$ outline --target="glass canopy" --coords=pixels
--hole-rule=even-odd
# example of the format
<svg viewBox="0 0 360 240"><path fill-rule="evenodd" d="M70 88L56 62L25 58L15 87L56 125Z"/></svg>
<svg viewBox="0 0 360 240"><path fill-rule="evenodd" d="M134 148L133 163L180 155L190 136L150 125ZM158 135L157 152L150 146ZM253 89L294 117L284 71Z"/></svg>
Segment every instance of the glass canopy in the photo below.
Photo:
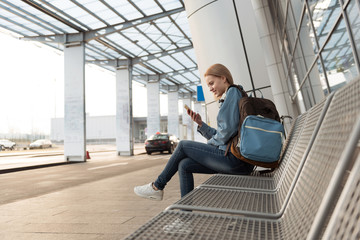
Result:
<svg viewBox="0 0 360 240"><path fill-rule="evenodd" d="M200 80L183 1L178 0L49 0L0 0L0 27L18 34L25 40L38 41L63 51L64 45L82 41L86 41L86 61L103 67L114 72L116 67L126 65L131 61L133 68L133 80L145 85L147 81L160 80L161 92L167 92L174 89L184 94L192 94L196 92L196 86L200 84Z"/></svg>

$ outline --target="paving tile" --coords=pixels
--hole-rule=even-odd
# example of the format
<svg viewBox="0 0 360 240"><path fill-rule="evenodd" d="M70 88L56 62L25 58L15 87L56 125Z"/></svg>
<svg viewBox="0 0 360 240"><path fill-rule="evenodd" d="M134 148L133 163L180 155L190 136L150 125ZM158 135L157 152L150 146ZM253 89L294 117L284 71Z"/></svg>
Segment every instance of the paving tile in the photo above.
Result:
<svg viewBox="0 0 360 240"><path fill-rule="evenodd" d="M173 180L167 185L163 201L153 201L140 198L133 193L133 186L145 184L155 178L162 169L164 165L158 165L153 167L133 172L82 184L46 194L6 204L0 205L0 240L14 239L19 240L25 239L30 240L34 239L39 240L45 239L50 240L64 239L69 240L94 239L98 240L109 239L122 239L132 233L139 227L155 216L180 198L179 184L178 175L174 176ZM210 175L195 175L195 183L197 185L205 181Z"/></svg>

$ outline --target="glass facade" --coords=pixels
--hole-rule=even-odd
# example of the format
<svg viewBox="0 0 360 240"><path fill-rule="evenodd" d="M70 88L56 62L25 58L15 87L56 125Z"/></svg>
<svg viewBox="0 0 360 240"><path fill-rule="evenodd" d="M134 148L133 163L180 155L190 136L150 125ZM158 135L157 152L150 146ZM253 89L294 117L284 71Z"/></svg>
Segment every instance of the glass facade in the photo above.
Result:
<svg viewBox="0 0 360 240"><path fill-rule="evenodd" d="M320 1L308 0L290 0L274 1L268 0L269 4L281 51L283 68L287 83L292 99L297 101L299 108L301 112L305 111L320 101L329 94L347 83L359 75L360 69L359 61L360 49L360 0L324 0Z"/></svg>

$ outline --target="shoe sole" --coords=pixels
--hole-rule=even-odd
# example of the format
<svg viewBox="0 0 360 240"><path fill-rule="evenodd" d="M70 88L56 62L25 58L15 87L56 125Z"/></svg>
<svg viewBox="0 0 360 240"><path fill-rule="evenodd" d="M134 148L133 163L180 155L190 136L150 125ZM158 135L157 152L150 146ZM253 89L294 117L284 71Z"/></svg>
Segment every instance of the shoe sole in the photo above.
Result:
<svg viewBox="0 0 360 240"><path fill-rule="evenodd" d="M150 196L142 195L134 191L134 193L138 196L143 198L148 199L155 201L161 201L162 199L163 198L159 198Z"/></svg>

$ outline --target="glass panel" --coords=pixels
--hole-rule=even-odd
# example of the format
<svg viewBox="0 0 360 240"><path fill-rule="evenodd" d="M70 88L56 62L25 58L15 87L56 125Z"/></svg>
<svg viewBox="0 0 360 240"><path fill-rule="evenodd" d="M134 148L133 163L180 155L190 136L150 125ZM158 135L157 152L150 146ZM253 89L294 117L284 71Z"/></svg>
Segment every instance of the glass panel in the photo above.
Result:
<svg viewBox="0 0 360 240"><path fill-rule="evenodd" d="M156 1L150 1L136 0L132 0L132 2L138 6L146 15L151 15L162 12L161 8L154 2Z"/></svg>
<svg viewBox="0 0 360 240"><path fill-rule="evenodd" d="M289 77L288 75L286 83L288 87L289 91L289 92L291 96L294 95L295 91L294 93L294 89L290 75Z"/></svg>
<svg viewBox="0 0 360 240"><path fill-rule="evenodd" d="M348 33L345 27L344 21L342 18L331 37L323 50L322 55L327 76L331 90L331 91L335 90L339 88L347 82L357 76L357 70L354 61L352 50L349 39Z"/></svg>
<svg viewBox="0 0 360 240"><path fill-rule="evenodd" d="M84 24L88 28L94 29L99 28L107 26L106 25L93 16L87 11L83 9L75 4L71 2L68 2L64 7L64 1L58 0L56 0L51 2L51 6L52 5L64 12L67 16L62 16L66 19L68 15L69 16L74 19L76 20L76 25L80 26L79 22L82 22L82 28ZM88 1L83 1L82 4L86 4L90 2ZM59 13L57 13L61 15L63 14ZM68 20L71 21L71 19Z"/></svg>
<svg viewBox="0 0 360 240"><path fill-rule="evenodd" d="M162 36L162 33L152 24L145 23L138 26L138 29L143 32L143 33L147 35L147 37L154 41L154 42L158 43L159 38ZM163 50L164 49L160 50L163 51Z"/></svg>
<svg viewBox="0 0 360 240"><path fill-rule="evenodd" d="M190 80L188 81L195 82L196 82L197 78L196 76L195 76L190 72L182 74L188 79Z"/></svg>
<svg viewBox="0 0 360 240"><path fill-rule="evenodd" d="M299 40L296 45L296 48L294 54L294 59L293 59L295 71L296 71L299 82L300 84L303 79L304 79L307 72L307 67L308 67L305 63L304 58L302 46L301 47Z"/></svg>
<svg viewBox="0 0 360 240"><path fill-rule="evenodd" d="M315 102L313 90L311 83L309 80L309 77L306 77L306 79L301 88L301 92L303 99L304 105L306 109L307 110L314 106L314 102Z"/></svg>
<svg viewBox="0 0 360 240"><path fill-rule="evenodd" d="M297 80L297 82L295 85L297 89L299 88L301 84L304 80L307 72L307 69L309 65L305 64L303 53L299 42L298 41L296 48L294 56L294 62L292 71L294 71L293 76L294 74L294 81ZM311 87L309 84L307 77L306 78L305 82L303 85L301 89L302 97L301 97L306 109L309 109L312 105L313 107L312 100Z"/></svg>
<svg viewBox="0 0 360 240"><path fill-rule="evenodd" d="M296 91L300 88L299 83L299 79L294 69L294 65L291 63L290 71L290 75L288 81L291 86L292 84L293 90L294 88L293 95L294 95ZM306 110L306 108L304 104L303 96L301 90L297 95L296 99L301 113L305 112Z"/></svg>
<svg viewBox="0 0 360 240"><path fill-rule="evenodd" d="M107 0L106 2L116 10L123 16L127 19L125 20L131 20L143 17L143 16L140 12L136 10L136 8L131 5L127 0Z"/></svg>
<svg viewBox="0 0 360 240"><path fill-rule="evenodd" d="M297 36L297 29L295 24L294 19L291 8L289 6L288 11L288 13L286 21L286 34L287 34L290 51L291 53L295 45L295 41Z"/></svg>
<svg viewBox="0 0 360 240"><path fill-rule="evenodd" d="M316 65L317 66L314 66L310 74L310 78L313 80L316 76L317 73L321 86L322 90L324 93L324 95L328 95L329 93L327 85L327 81L325 77L326 76L323 68L321 64L320 58L319 60L318 58Z"/></svg>
<svg viewBox="0 0 360 240"><path fill-rule="evenodd" d="M309 81L308 86L311 87L311 95L312 93L311 104L313 105L319 103L324 97L324 96L328 94L326 82L324 72L319 59L317 59L317 60L310 72L308 77Z"/></svg>
<svg viewBox="0 0 360 240"><path fill-rule="evenodd" d="M346 10L351 28L351 29L355 43L357 52L360 57L360 17L359 19L360 11L360 5L359 1L353 0L349 3L349 4Z"/></svg>
<svg viewBox="0 0 360 240"><path fill-rule="evenodd" d="M181 5L180 1L176 0L161 0L157 1L164 7L164 9L168 11L169 10L182 7L182 3Z"/></svg>
<svg viewBox="0 0 360 240"><path fill-rule="evenodd" d="M287 36L287 34L285 34L283 41L283 52L286 59L287 65L288 66L290 61L292 58L292 53L290 48L289 43Z"/></svg>
<svg viewBox="0 0 360 240"><path fill-rule="evenodd" d="M315 34L311 25L310 19L308 13L307 9L305 12L305 13L300 31L300 39L302 43L305 52L308 52L304 54L307 55L311 54L313 55L317 53L318 53L318 48L316 42Z"/></svg>
<svg viewBox="0 0 360 240"><path fill-rule="evenodd" d="M115 24L120 23L125 21L117 14L112 10L107 7L103 2L99 1L91 1L91 2L84 4L84 6L106 22L108 24Z"/></svg>
<svg viewBox="0 0 360 240"><path fill-rule="evenodd" d="M333 27L337 19L341 13L341 8L338 0L323 0L321 1L309 0L309 6L311 10L311 14L313 21L315 30L320 46L320 47L325 43L326 37Z"/></svg>
<svg viewBox="0 0 360 240"><path fill-rule="evenodd" d="M174 26L175 27L170 28L167 32L167 36L174 42L176 43L184 40L184 36L178 28ZM187 41L189 46L190 43Z"/></svg>
<svg viewBox="0 0 360 240"><path fill-rule="evenodd" d="M288 66L287 61L284 54L282 56L281 62L282 60L282 67L283 65L282 69L284 70L284 76L288 76ZM294 90L293 85L290 89L289 87L290 92ZM293 92L289 94L293 95L295 93Z"/></svg>
<svg viewBox="0 0 360 240"><path fill-rule="evenodd" d="M292 9L293 14L295 22L296 28L298 28L301 17L302 10L303 6L304 5L303 0L302 1L296 0L291 0L290 2L290 6Z"/></svg>
<svg viewBox="0 0 360 240"><path fill-rule="evenodd" d="M132 42L127 39L120 34L112 34L107 36L107 38L113 42L118 44L118 46L120 46L125 49L129 52L131 52L134 56L138 56L143 50L137 46ZM130 53L129 55L131 55Z"/></svg>
<svg viewBox="0 0 360 240"><path fill-rule="evenodd" d="M177 75L173 77L175 79L179 82L183 84L190 82L187 80L187 79L180 75Z"/></svg>
<svg viewBox="0 0 360 240"><path fill-rule="evenodd" d="M275 29L278 33L280 38L282 38L282 31L284 24L285 13L284 13L282 4L285 4L286 7L286 0L278 1L273 1L269 0L268 2L271 16L270 16L274 21L274 25L276 29Z"/></svg>
<svg viewBox="0 0 360 240"><path fill-rule="evenodd" d="M137 69L136 70L140 73L145 74L154 74L154 72L150 70L147 68L146 68L139 64L135 65L134 64L133 70Z"/></svg>
<svg viewBox="0 0 360 240"><path fill-rule="evenodd" d="M188 49L190 50L186 50L184 53L185 55L191 59L192 59L193 63L193 66L197 66L195 53L194 49Z"/></svg>
<svg viewBox="0 0 360 240"><path fill-rule="evenodd" d="M170 46L172 45L168 38L164 36L161 36L157 41L158 44L161 48L166 50L171 49Z"/></svg>
<svg viewBox="0 0 360 240"><path fill-rule="evenodd" d="M172 54L173 57L183 64L187 68L195 67L196 66L192 60L187 57L184 53L176 53Z"/></svg>
<svg viewBox="0 0 360 240"><path fill-rule="evenodd" d="M298 71L299 76L301 79L305 77L305 74L309 71L309 67L311 66L315 59L315 52L317 51L316 44L315 42L314 44L314 38L315 37L311 38L312 29L311 24L309 20L307 12L306 11L301 26L299 34L299 38L294 55L295 59L294 61ZM302 62L299 58L303 58Z"/></svg>
<svg viewBox="0 0 360 240"><path fill-rule="evenodd" d="M151 41L144 35L135 29L128 29L121 32L130 40L135 44L136 44L143 49L144 49L147 51L147 55L148 54L152 52L158 52L162 50L155 44Z"/></svg>
<svg viewBox="0 0 360 240"><path fill-rule="evenodd" d="M287 4L287 0L280 0L279 3L280 4L279 9L278 7L279 12L283 18L282 20L281 18L282 22L283 22L286 15L286 10L287 10L286 8ZM279 1L270 1L272 0L268 1L271 2L275 4L277 4L275 3Z"/></svg>
<svg viewBox="0 0 360 240"><path fill-rule="evenodd" d="M181 28L181 30L188 36L186 37L191 37L190 28L189 26L187 17L186 12L182 12L177 15L172 15L172 17L177 24L177 26Z"/></svg>
<svg viewBox="0 0 360 240"><path fill-rule="evenodd" d="M161 71L166 73L167 72L171 72L174 70L172 69L168 66L166 65L162 62L156 59L153 60L151 60L147 62L156 68L156 69L160 69Z"/></svg>
<svg viewBox="0 0 360 240"><path fill-rule="evenodd" d="M178 61L175 61L175 59L169 56L166 56L158 58L163 62L170 66L172 66L170 67L176 70L180 70L184 68L184 67L180 65Z"/></svg>

